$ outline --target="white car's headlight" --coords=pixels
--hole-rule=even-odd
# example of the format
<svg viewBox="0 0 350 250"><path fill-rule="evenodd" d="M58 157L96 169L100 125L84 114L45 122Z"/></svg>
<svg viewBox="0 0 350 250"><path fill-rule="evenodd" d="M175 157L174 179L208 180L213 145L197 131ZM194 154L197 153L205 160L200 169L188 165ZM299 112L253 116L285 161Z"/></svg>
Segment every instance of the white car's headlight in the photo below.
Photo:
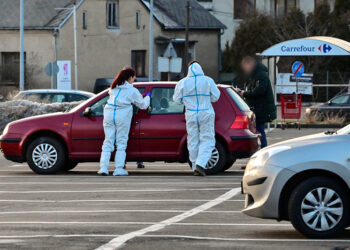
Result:
<svg viewBox="0 0 350 250"><path fill-rule="evenodd" d="M3 135L7 134L9 129L9 125L6 125L6 126L3 131L2 133Z"/></svg>
<svg viewBox="0 0 350 250"><path fill-rule="evenodd" d="M307 108L305 111L305 113L308 113L306 114L311 113L311 108Z"/></svg>
<svg viewBox="0 0 350 250"><path fill-rule="evenodd" d="M252 156L247 165L246 171L250 171L257 168L265 166L265 163L274 155L281 152L291 149L291 147L289 146L275 146L277 147L272 147L268 149L259 151Z"/></svg>

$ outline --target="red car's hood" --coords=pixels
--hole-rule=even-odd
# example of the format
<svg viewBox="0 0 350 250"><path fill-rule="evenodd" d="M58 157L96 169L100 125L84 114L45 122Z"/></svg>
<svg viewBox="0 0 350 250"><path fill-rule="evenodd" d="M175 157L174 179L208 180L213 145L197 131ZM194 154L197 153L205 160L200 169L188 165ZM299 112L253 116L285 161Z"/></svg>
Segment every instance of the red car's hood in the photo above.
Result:
<svg viewBox="0 0 350 250"><path fill-rule="evenodd" d="M45 130L54 130L58 127L62 128L63 127L68 127L71 123L74 113L67 113L60 112L56 113L45 114L26 118L25 118L9 123L8 128L8 133L13 134L24 134L38 130L44 129Z"/></svg>
<svg viewBox="0 0 350 250"><path fill-rule="evenodd" d="M10 123L11 125L14 124L32 122L36 122L40 120L45 121L50 120L53 118L58 119L62 118L62 119L66 118L70 118L73 114L72 113L56 112L54 113L45 114L29 117L25 118L14 121Z"/></svg>

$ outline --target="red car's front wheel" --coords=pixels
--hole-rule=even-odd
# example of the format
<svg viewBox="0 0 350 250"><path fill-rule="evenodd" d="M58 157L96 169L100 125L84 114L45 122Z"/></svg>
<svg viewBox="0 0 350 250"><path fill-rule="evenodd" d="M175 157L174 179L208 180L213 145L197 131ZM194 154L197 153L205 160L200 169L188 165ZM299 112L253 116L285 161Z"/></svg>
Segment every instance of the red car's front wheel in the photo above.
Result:
<svg viewBox="0 0 350 250"><path fill-rule="evenodd" d="M46 136L42 136L35 139L30 143L27 149L26 154L26 159L29 166L35 173L40 174L52 174L64 169L66 161L66 154L65 149L61 143L57 139Z"/></svg>

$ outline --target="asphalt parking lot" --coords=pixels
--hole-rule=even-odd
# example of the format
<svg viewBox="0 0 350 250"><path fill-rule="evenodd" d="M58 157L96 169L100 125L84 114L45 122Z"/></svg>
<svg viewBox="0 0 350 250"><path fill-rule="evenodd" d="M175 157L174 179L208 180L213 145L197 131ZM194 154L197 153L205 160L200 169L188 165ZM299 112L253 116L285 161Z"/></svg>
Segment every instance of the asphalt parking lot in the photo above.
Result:
<svg viewBox="0 0 350 250"><path fill-rule="evenodd" d="M146 163L146 169L137 169L135 163L128 163L127 168L131 175L127 177L100 177L96 175L97 163L80 164L74 171L51 176L40 176L31 172L26 164L18 164L7 161L0 156L0 249L97 249L110 249L118 247L125 249L272 249L343 249L350 246L350 229L337 239L310 240L297 233L289 223L264 220L248 217L240 212L244 205L244 197L240 193L240 182L244 171L240 169L247 161L239 160L230 171L220 175L202 178L193 176L188 166L182 164ZM267 134L270 143L309 134L317 133L325 129L280 130L276 129Z"/></svg>

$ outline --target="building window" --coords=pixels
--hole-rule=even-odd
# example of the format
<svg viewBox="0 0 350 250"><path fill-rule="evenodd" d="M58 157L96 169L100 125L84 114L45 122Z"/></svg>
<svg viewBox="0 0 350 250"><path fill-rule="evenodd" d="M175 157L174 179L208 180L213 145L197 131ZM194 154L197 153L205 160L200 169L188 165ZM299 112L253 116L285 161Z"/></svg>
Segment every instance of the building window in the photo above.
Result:
<svg viewBox="0 0 350 250"><path fill-rule="evenodd" d="M255 12L256 8L256 0L234 0L234 19L244 19L253 16Z"/></svg>
<svg viewBox="0 0 350 250"><path fill-rule="evenodd" d="M1 55L1 80L4 82L9 82L17 84L19 82L20 64L20 53L18 52L2 52ZM24 53L24 64L26 64L26 53Z"/></svg>
<svg viewBox="0 0 350 250"><path fill-rule="evenodd" d="M297 6L297 0L275 0L275 16L278 17L282 17L284 16L293 9L295 9Z"/></svg>
<svg viewBox="0 0 350 250"><path fill-rule="evenodd" d="M87 12L85 11L83 12L82 21L82 27L83 29L87 29Z"/></svg>
<svg viewBox="0 0 350 250"><path fill-rule="evenodd" d="M146 51L144 50L134 50L136 51L132 51L132 57L131 62L132 60L132 66L136 71L136 75L139 77L143 77L145 76L145 72L146 64L145 66L146 58Z"/></svg>
<svg viewBox="0 0 350 250"><path fill-rule="evenodd" d="M140 29L140 13L138 10L136 13L136 28L139 29Z"/></svg>
<svg viewBox="0 0 350 250"><path fill-rule="evenodd" d="M119 26L119 18L118 13L119 15L118 9L119 6L118 1L108 1L107 4L107 28L118 28Z"/></svg>

